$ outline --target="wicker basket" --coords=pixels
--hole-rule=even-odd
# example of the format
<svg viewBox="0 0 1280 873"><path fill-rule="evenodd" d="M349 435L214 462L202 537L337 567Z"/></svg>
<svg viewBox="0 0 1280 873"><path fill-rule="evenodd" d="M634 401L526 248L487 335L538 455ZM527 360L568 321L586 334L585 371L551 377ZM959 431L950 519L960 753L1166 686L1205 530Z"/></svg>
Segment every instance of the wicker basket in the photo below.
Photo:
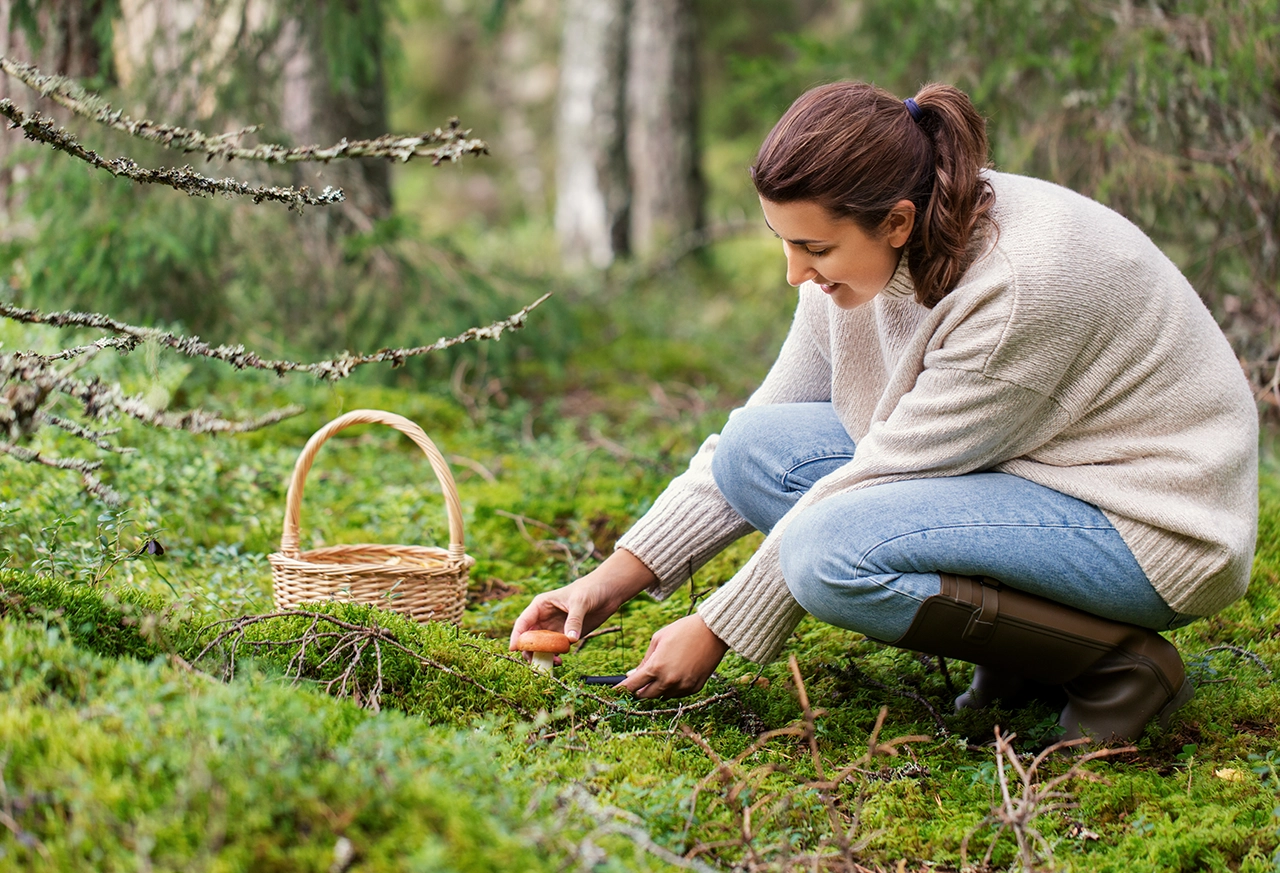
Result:
<svg viewBox="0 0 1280 873"><path fill-rule="evenodd" d="M390 608L420 622L435 620L459 624L465 604L468 575L474 559L465 554L461 507L453 476L443 456L419 426L399 415L377 410L355 410L336 418L313 435L299 456L289 483L280 551L270 555L275 603L279 609L289 609L307 601L348 601ZM300 512L305 480L320 447L337 431L362 423L383 423L407 435L427 457L442 488L447 512L450 542L448 549L421 546L360 544L330 546L299 553Z"/></svg>

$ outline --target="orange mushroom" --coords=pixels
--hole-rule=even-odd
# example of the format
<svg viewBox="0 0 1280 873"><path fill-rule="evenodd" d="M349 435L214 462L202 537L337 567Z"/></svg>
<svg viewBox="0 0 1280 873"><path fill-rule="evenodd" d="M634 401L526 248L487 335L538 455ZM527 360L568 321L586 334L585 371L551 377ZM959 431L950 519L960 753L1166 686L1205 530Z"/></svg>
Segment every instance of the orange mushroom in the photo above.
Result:
<svg viewBox="0 0 1280 873"><path fill-rule="evenodd" d="M529 630L521 634L517 641L517 650L532 653L532 667L537 670L552 673L555 655L567 653L570 649L571 641L564 633L550 630Z"/></svg>

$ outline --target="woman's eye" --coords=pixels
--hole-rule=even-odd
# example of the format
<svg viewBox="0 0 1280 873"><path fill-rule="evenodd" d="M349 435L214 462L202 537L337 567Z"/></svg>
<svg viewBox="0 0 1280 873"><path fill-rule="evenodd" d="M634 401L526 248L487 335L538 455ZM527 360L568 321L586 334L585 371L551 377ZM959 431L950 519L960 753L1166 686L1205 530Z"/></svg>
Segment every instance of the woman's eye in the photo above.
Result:
<svg viewBox="0 0 1280 873"><path fill-rule="evenodd" d="M808 253L814 256L822 256L828 253L829 249L814 250L810 249L805 249Z"/></svg>

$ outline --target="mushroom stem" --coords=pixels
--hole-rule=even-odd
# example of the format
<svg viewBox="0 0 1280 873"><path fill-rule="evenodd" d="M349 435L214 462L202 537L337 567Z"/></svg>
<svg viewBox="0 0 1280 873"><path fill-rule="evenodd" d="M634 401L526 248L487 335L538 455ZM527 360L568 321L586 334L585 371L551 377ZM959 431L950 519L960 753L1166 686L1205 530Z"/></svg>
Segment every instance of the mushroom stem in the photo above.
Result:
<svg viewBox="0 0 1280 873"><path fill-rule="evenodd" d="M534 652L532 655L532 667L536 670L550 674L553 672L554 660L554 654L546 652Z"/></svg>

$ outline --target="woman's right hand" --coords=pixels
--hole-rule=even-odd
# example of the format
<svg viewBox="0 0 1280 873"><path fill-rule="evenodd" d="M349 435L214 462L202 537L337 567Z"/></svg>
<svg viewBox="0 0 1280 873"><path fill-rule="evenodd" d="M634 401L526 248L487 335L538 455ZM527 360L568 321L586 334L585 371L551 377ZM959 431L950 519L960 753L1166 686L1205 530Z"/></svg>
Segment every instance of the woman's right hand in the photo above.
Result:
<svg viewBox="0 0 1280 873"><path fill-rule="evenodd" d="M516 620L510 639L510 647L514 652L517 638L525 631L533 629L561 630L573 641L595 629L632 597L657 582L657 577L631 552L620 549L589 573L566 586L537 595Z"/></svg>

